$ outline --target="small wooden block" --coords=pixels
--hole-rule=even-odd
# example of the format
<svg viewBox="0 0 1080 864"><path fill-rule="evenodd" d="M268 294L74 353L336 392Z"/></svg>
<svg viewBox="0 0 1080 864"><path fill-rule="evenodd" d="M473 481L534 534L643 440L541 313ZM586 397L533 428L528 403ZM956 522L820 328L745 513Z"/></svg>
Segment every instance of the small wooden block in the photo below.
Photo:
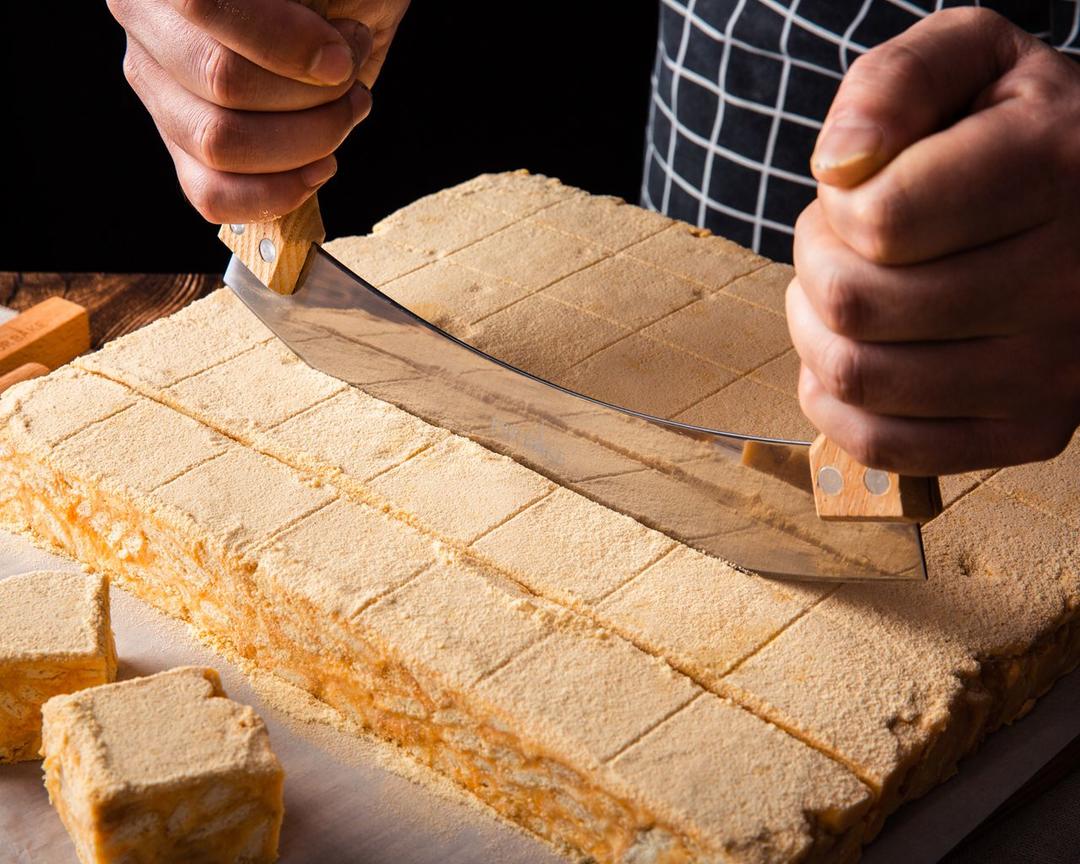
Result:
<svg viewBox="0 0 1080 864"><path fill-rule="evenodd" d="M17 383L47 374L50 370L42 364L33 362L26 363L7 373L0 376L0 394L9 388Z"/></svg>
<svg viewBox="0 0 1080 864"><path fill-rule="evenodd" d="M60 297L51 297L33 306L13 319L0 326L0 375L8 373L25 364L37 363L54 370L90 348L89 315L84 307Z"/></svg>
<svg viewBox="0 0 1080 864"><path fill-rule="evenodd" d="M941 512L942 506L939 484L937 477L911 477L865 467L850 457L835 444L820 435L810 447L809 458L816 508L819 518L828 521L926 522Z"/></svg>
<svg viewBox="0 0 1080 864"><path fill-rule="evenodd" d="M229 224L222 225L218 236L266 287L280 294L290 294L294 291L312 245L325 240L325 232L316 196L312 195L303 205L280 219L265 223Z"/></svg>

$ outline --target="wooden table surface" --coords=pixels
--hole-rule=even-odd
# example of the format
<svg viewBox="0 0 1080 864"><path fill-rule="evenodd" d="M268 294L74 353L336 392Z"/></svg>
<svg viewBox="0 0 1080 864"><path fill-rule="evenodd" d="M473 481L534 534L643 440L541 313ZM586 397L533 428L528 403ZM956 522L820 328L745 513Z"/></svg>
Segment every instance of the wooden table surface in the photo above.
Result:
<svg viewBox="0 0 1080 864"><path fill-rule="evenodd" d="M51 296L58 295L84 306L89 310L92 348L98 348L105 342L136 329L158 318L172 313L221 286L221 276L217 274L137 274L0 272L0 304L21 311Z"/></svg>
<svg viewBox="0 0 1080 864"><path fill-rule="evenodd" d="M60 295L89 309L93 348L177 310L222 286L220 274L115 274L93 273L0 272L0 304L21 311L50 296ZM978 832L947 857L946 864L969 864L986 860L986 847L999 847L998 836L1011 839L1036 817L1034 831L1042 820L1039 811L1053 807L1054 812L1045 815L1059 826L1062 806L1076 816L1065 824L1075 824L1076 856L1072 861L1080 861L1080 742L1078 738L987 820Z"/></svg>

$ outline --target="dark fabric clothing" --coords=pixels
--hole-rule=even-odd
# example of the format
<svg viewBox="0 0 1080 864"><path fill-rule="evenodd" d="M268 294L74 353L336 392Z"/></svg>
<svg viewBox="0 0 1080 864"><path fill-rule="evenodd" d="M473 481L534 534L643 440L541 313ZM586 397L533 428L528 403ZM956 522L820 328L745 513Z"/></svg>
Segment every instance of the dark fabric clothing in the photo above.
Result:
<svg viewBox="0 0 1080 864"><path fill-rule="evenodd" d="M969 3L934 0L661 0L658 45L653 76L641 202L646 206L714 231L777 260L791 262L792 225L800 211L814 199L816 185L809 173L809 160L818 131L845 72L858 55L898 34L938 8L962 5L982 5L1003 13L1019 26L1080 59L1080 4L1075 0L1008 0Z"/></svg>

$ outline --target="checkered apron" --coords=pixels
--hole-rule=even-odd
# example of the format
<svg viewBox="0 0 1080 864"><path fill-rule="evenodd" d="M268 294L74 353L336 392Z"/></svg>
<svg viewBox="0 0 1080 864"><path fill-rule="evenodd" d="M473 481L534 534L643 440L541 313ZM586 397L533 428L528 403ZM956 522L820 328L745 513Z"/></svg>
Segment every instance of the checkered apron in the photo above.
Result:
<svg viewBox="0 0 1080 864"><path fill-rule="evenodd" d="M642 205L707 228L777 260L790 262L793 225L800 211L814 199L816 185L809 173L809 160L818 131L844 74L857 56L899 33L942 6L983 5L1007 15L1015 23L1064 52L1080 58L1080 4L1075 0L1005 0L968 3L948 0L661 0L658 45L654 67L641 198Z"/></svg>

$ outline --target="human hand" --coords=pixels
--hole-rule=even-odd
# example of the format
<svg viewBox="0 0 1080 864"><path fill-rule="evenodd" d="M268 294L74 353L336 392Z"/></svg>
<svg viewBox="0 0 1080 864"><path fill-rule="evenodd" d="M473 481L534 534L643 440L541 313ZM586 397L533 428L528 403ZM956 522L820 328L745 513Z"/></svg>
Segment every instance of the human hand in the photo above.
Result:
<svg viewBox="0 0 1080 864"><path fill-rule="evenodd" d="M109 9L128 34L124 68L126 78L149 111L174 162L183 193L203 217L213 223L266 221L294 210L337 171L334 151L371 108L370 91L409 0L330 0L328 20L293 0L109 0Z"/></svg>
<svg viewBox="0 0 1080 864"><path fill-rule="evenodd" d="M859 59L843 81L817 144L812 168L820 183L817 200L799 217L794 242L796 277L786 293L789 328L802 362L798 396L808 418L843 449L865 465L919 475L940 474L1047 459L1065 448L1080 420L1080 67L986 9L955 9L933 15Z"/></svg>

